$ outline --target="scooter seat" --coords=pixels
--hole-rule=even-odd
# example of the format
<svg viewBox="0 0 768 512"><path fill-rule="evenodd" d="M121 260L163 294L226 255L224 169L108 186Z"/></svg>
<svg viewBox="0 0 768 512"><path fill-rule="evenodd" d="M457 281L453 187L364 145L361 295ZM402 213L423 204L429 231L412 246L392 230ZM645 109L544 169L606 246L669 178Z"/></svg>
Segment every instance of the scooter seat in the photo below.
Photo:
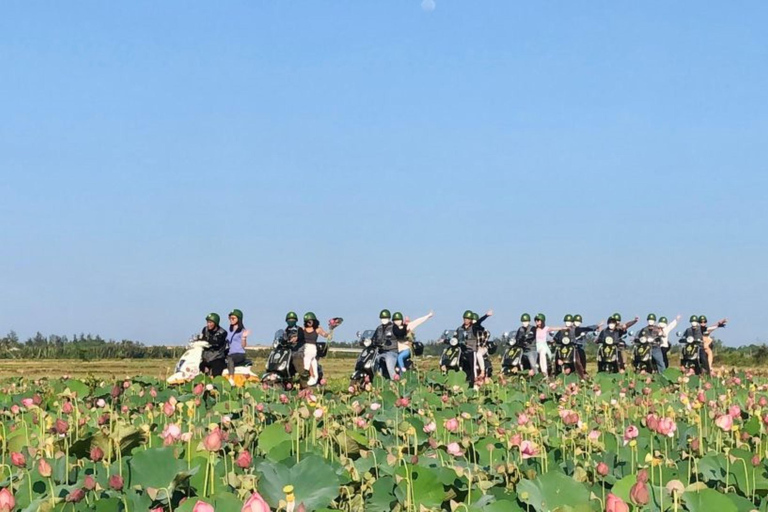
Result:
<svg viewBox="0 0 768 512"><path fill-rule="evenodd" d="M235 364L235 367L243 367L252 366L253 364L252 360L246 359L241 362L237 364Z"/></svg>

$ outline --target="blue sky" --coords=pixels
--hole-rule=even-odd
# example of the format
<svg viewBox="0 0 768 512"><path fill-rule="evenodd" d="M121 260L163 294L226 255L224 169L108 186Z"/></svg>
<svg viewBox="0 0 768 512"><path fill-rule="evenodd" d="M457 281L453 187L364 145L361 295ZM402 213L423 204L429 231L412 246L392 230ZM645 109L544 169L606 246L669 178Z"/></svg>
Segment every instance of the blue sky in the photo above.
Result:
<svg viewBox="0 0 768 512"><path fill-rule="evenodd" d="M575 311L594 323L611 313L728 316L733 324L722 334L728 345L766 340L768 219L768 4L759 0L732 4L692 2L533 2L436 0L431 11L419 1L264 1L252 2L9 2L0 7L0 224L6 240L1 249L0 332L91 333L155 343L182 343L202 326L206 312L243 308L246 324L260 340L270 337L289 309L346 318L339 339L376 324L382 306L417 317L434 307L437 317L419 330L424 340L458 324L464 308L497 311L487 325L495 333L514 327L522 311L547 313L553 321Z"/></svg>

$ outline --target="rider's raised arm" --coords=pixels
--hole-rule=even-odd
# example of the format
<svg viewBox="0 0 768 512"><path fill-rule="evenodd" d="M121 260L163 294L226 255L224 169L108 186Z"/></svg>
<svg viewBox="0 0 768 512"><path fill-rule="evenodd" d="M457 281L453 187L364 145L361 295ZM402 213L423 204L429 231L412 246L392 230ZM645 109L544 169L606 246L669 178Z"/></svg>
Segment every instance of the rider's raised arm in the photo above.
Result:
<svg viewBox="0 0 768 512"><path fill-rule="evenodd" d="M419 326L434 316L433 310L428 313L428 314L422 317L415 319L411 321L407 324L407 330L410 332L415 330Z"/></svg>
<svg viewBox="0 0 768 512"><path fill-rule="evenodd" d="M628 321L625 325L624 323L623 329L626 330L628 329L637 323L639 319L638 317L633 318L635 319Z"/></svg>

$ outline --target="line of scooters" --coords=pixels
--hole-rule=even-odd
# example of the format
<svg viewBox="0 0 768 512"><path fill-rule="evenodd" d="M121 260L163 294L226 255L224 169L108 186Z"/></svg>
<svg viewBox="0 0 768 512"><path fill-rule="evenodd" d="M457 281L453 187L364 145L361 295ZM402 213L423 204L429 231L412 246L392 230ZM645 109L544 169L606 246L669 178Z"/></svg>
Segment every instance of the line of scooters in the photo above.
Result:
<svg viewBox="0 0 768 512"><path fill-rule="evenodd" d="M306 377L301 373L303 354L289 340L283 329L276 331L264 373L259 375L252 371L253 362L249 359L237 366L233 378L238 386L248 382L260 382L280 385L289 388L296 384L306 386ZM656 340L643 336L637 336L630 330L621 339L615 340L609 338L598 344L597 359L597 372L618 373L624 368L621 351L626 349L629 342L633 339L632 362L635 371L650 373L656 371L652 356L652 348ZM501 374L506 376L530 374L534 370L532 361L525 355L531 350L530 346L519 343L514 336L505 331L499 340L491 338L490 331L484 331L484 336L479 340L480 346L484 348L482 356L485 376L492 379L494 373L492 356L496 354L501 343L506 346L501 357ZM377 373L388 379L396 378L387 374L386 366L380 363L380 346L373 342L374 329L357 333L358 343L362 348L350 378L350 386L361 387L371 382ZM596 340L596 331L582 334L573 340L567 335L549 341L553 354L554 364L550 365L551 372L556 375L575 372L578 356L576 345ZM439 361L440 369L446 373L450 371L464 371L469 350L459 339L457 330L445 330L437 341L444 346ZM176 366L174 374L167 379L170 384L179 384L190 381L199 374L201 356L208 343L195 336ZM703 340L690 336L682 339L681 367L698 375L702 372L700 352ZM323 381L324 373L321 361L328 354L328 343L317 342L318 381ZM423 343L414 340L412 354L420 357L425 349ZM413 368L413 359L409 358L406 365L407 370ZM679 339L684 335L677 331Z"/></svg>

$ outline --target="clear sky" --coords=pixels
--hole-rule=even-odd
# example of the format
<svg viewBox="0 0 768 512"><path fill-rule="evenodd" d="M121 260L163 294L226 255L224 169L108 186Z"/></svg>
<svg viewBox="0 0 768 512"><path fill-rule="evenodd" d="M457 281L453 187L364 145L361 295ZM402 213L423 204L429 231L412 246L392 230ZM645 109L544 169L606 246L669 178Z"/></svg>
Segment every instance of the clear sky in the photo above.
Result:
<svg viewBox="0 0 768 512"><path fill-rule="evenodd" d="M618 310L624 315L700 313L732 320L722 337L729 345L767 340L768 151L768 2L657 1L629 2L402 0L383 1L250 0L246 1L6 2L0 7L0 251L0 333L14 328L20 335L87 332L154 343L183 343L203 326L205 313L243 309L246 324L258 339L270 338L290 309L346 318L337 338L350 340L356 330L375 326L382 306L416 317L434 307L437 317L419 330L423 340L459 323L464 308L497 311L486 325L494 334L514 327L522 312L545 312L556 326L566 312L580 312L593 323Z"/></svg>

